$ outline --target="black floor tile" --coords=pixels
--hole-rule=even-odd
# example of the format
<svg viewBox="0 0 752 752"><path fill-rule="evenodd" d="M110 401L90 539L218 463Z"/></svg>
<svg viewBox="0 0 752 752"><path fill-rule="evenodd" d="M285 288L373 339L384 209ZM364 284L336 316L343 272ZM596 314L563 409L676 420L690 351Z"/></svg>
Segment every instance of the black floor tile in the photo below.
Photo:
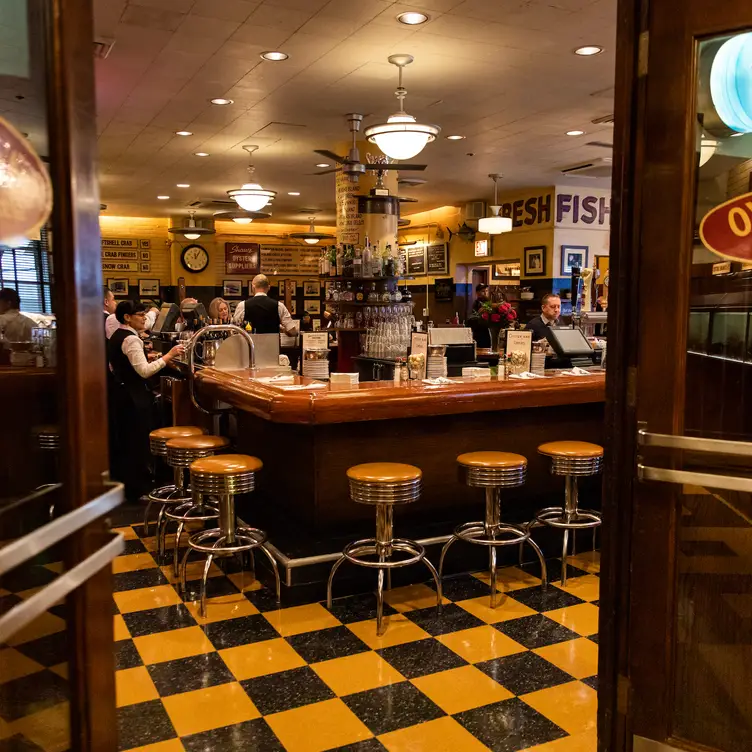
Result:
<svg viewBox="0 0 752 752"><path fill-rule="evenodd" d="M259 677L241 682L241 684L262 715L267 715L326 700L332 699L336 696L309 666L303 667Z"/></svg>
<svg viewBox="0 0 752 752"><path fill-rule="evenodd" d="M560 581L562 572L562 563L560 559L546 559L547 574L549 583ZM540 577L540 565L537 560L533 562L526 562L521 569L537 577ZM591 573L568 564L567 567L567 574L568 578L580 577L589 575Z"/></svg>
<svg viewBox="0 0 752 752"><path fill-rule="evenodd" d="M231 580L224 576L217 576L215 577L209 577L207 581L206 596L208 598L230 595L234 595L240 592ZM186 585L186 591L183 595L184 601L192 601L200 599L200 579L189 580Z"/></svg>
<svg viewBox="0 0 752 752"><path fill-rule="evenodd" d="M504 701L463 712L454 716L457 721L494 752L515 752L565 737L567 733L518 698L513 698Z"/></svg>
<svg viewBox="0 0 752 752"><path fill-rule="evenodd" d="M446 713L408 681L394 684L342 697L343 701L350 709L376 736L438 718Z"/></svg>
<svg viewBox="0 0 752 752"><path fill-rule="evenodd" d="M538 614L507 621L496 624L495 628L529 649L538 648L569 640L578 639L579 635L573 632L542 615Z"/></svg>
<svg viewBox="0 0 752 752"><path fill-rule="evenodd" d="M143 662L132 640L128 639L114 642L115 650L115 664L116 670L128 669L143 665Z"/></svg>
<svg viewBox="0 0 752 752"><path fill-rule="evenodd" d="M58 577L57 574L42 566L34 564L30 565L27 563L19 566L15 569L0 576L0 587L4 588L12 593L18 593L33 588L41 587L48 584Z"/></svg>
<svg viewBox="0 0 752 752"><path fill-rule="evenodd" d="M196 625L196 621L186 607L181 604L123 614L123 618L133 638Z"/></svg>
<svg viewBox="0 0 752 752"><path fill-rule="evenodd" d="M120 555L129 555L147 552L147 548L140 539L134 539L130 540L124 540L124 552Z"/></svg>
<svg viewBox="0 0 752 752"><path fill-rule="evenodd" d="M387 749L379 740L374 738L353 744L340 747L330 750L330 752L383 752Z"/></svg>
<svg viewBox="0 0 752 752"><path fill-rule="evenodd" d="M43 748L35 744L20 734L16 734L6 739L0 741L0 752L45 752Z"/></svg>
<svg viewBox="0 0 752 752"><path fill-rule="evenodd" d="M414 678L465 665L467 661L434 639L425 639L383 649L376 652L408 679Z"/></svg>
<svg viewBox="0 0 752 752"><path fill-rule="evenodd" d="M588 639L597 644L599 644L599 635L597 634L595 634L590 636L589 635Z"/></svg>
<svg viewBox="0 0 752 752"><path fill-rule="evenodd" d="M598 676L596 675L580 680L584 683L593 689L598 691Z"/></svg>
<svg viewBox="0 0 752 752"><path fill-rule="evenodd" d="M516 590L509 594L512 598L539 612L550 611L581 604L585 601L560 589L550 584L545 592L541 586L537 586Z"/></svg>
<svg viewBox="0 0 752 752"><path fill-rule="evenodd" d="M246 752L284 752L284 748L264 719L258 719L220 728L185 737L181 739L186 752L215 752L227 750L242 750Z"/></svg>
<svg viewBox="0 0 752 752"><path fill-rule="evenodd" d="M65 630L15 646L18 651L47 667L53 666L68 661L67 636L67 632Z"/></svg>
<svg viewBox="0 0 752 752"><path fill-rule="evenodd" d="M517 696L544 689L572 681L572 677L568 674L536 654L531 652L524 652L476 664L476 667Z"/></svg>
<svg viewBox="0 0 752 752"><path fill-rule="evenodd" d="M168 584L167 579L155 563L154 568L122 573L113 575L113 591L117 592L144 588L148 588Z"/></svg>
<svg viewBox="0 0 752 752"><path fill-rule="evenodd" d="M594 600L596 601L591 601L592 605L599 607L599 600Z"/></svg>
<svg viewBox="0 0 752 752"><path fill-rule="evenodd" d="M484 622L456 604L443 605L440 613L436 607L431 607L405 612L405 616L433 636L437 636L457 631L486 625Z"/></svg>
<svg viewBox="0 0 752 752"><path fill-rule="evenodd" d="M0 718L9 722L34 713L41 711L70 699L68 682L53 672L44 670L4 683L0 685Z"/></svg>
<svg viewBox="0 0 752 752"><path fill-rule="evenodd" d="M370 647L366 644L345 626L341 626L300 634L286 638L288 642L309 664L369 651Z"/></svg>
<svg viewBox="0 0 752 752"><path fill-rule="evenodd" d="M131 526L133 530L140 539L156 536L156 519L157 513L152 510L153 518L150 522L148 534L147 536L146 530L143 524L143 514L139 524L133 523Z"/></svg>
<svg viewBox="0 0 752 752"><path fill-rule="evenodd" d="M260 612L264 612L297 606L310 604L313 600L308 592L302 587L299 592L297 588L285 588L283 585L281 604L277 604L275 591L265 587L259 590L251 591L245 593L247 599L256 606Z"/></svg>
<svg viewBox="0 0 752 752"><path fill-rule="evenodd" d="M117 714L119 741L119 750L126 750L171 739L178 736L160 699L119 708Z"/></svg>
<svg viewBox="0 0 752 752"><path fill-rule="evenodd" d="M22 601L22 598L14 594L4 596L0 596L0 614L4 614L17 604Z"/></svg>
<svg viewBox="0 0 752 752"><path fill-rule="evenodd" d="M147 667L150 675L161 697L166 697L172 695L214 686L234 681L234 677L220 656L216 652L154 664Z"/></svg>
<svg viewBox="0 0 752 752"><path fill-rule="evenodd" d="M143 523L145 511L145 505L130 503L125 503L111 512L110 517L110 522L113 527L117 528L130 526L135 523ZM156 517L158 510L158 506L153 504L150 515Z"/></svg>
<svg viewBox="0 0 752 752"><path fill-rule="evenodd" d="M278 633L262 615L257 614L206 624L203 628L205 633L214 646L218 650L274 639L279 637Z"/></svg>
<svg viewBox="0 0 752 752"><path fill-rule="evenodd" d="M376 598L374 593L367 593L359 595L341 598L333 600L332 607L329 611L343 624L347 624L376 618ZM384 615L393 615L398 612L386 603L384 603Z"/></svg>
<svg viewBox="0 0 752 752"><path fill-rule="evenodd" d="M491 591L490 586L472 575L466 574L459 576L444 578L442 582L442 592L443 596L454 602L489 595ZM435 589L435 583L431 580L426 583L433 589Z"/></svg>

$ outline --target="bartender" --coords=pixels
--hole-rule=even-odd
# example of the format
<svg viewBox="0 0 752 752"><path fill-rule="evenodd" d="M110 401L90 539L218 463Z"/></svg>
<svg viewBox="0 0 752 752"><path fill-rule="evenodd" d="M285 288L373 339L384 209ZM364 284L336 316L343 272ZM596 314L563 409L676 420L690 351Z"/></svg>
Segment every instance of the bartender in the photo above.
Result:
<svg viewBox="0 0 752 752"><path fill-rule="evenodd" d="M280 300L276 302L268 297L268 292L270 285L267 277L260 273L252 281L253 296L247 300L238 304L233 317L233 323L239 326L244 327L249 324L255 334L266 334L283 333L289 336L295 336L298 332L297 327L288 310Z"/></svg>
<svg viewBox="0 0 752 752"><path fill-rule="evenodd" d="M113 377L112 411L110 417L119 436L117 457L112 469L112 477L125 483L127 500L136 503L150 488L149 464L150 460L149 433L156 427L154 395L149 387L147 380L184 353L184 346L177 345L164 355L149 363L139 334L145 330L147 321L147 310L145 305L128 301L122 301L117 305L115 314L119 327L108 340L107 346L108 358Z"/></svg>
<svg viewBox="0 0 752 752"><path fill-rule="evenodd" d="M103 288L103 310L105 326L108 318L115 313L117 302L112 292L109 287L105 286Z"/></svg>
<svg viewBox="0 0 752 752"><path fill-rule="evenodd" d="M541 314L528 321L525 329L533 332L533 340L547 339L547 331L549 328L557 325L561 310L561 299L557 294L549 293L543 296L541 304Z"/></svg>
<svg viewBox="0 0 752 752"><path fill-rule="evenodd" d="M27 342L32 340L32 329L37 326L34 320L20 312L20 298L18 292L12 288L2 288L0 292L0 331L6 341L13 342Z"/></svg>

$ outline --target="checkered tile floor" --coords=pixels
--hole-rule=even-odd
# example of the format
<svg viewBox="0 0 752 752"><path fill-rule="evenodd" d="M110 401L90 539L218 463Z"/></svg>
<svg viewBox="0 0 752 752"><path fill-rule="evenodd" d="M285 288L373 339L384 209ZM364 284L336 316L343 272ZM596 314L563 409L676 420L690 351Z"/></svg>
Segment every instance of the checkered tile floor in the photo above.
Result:
<svg viewBox="0 0 752 752"><path fill-rule="evenodd" d="M247 573L228 574L212 566L207 618L200 618L197 604L200 563L189 567L189 593L184 601L177 593L170 567L158 565L154 557L155 539L143 537L142 525L123 527L127 550L114 562L116 677L121 749L159 752L241 750L312 752L322 750L441 752L490 749L499 752L593 752L596 748L597 630L599 586L599 554L589 553L573 558L566 589L553 584L545 594L536 575L515 567L502 570L498 587L504 594L499 607L490 609L487 573L447 579L443 613L437 617L434 590L424 584L395 589L387 594L389 625L384 637L375 636L375 597L366 595L337 599L330 611L321 603L303 603L277 609L273 596ZM50 613L48 619L0 650L0 736L0 749L64 752L65 674L62 618ZM562 564L552 560L549 575L557 583Z"/></svg>

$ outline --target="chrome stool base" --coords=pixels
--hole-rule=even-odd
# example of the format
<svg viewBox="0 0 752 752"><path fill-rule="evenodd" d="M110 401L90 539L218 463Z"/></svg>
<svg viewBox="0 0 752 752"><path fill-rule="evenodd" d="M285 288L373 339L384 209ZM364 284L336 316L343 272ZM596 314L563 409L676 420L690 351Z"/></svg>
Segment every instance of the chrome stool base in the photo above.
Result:
<svg viewBox="0 0 752 752"><path fill-rule="evenodd" d="M157 529L157 555L160 563L165 555L167 526L171 522L178 522L173 551L173 572L177 578L179 574L179 546L186 522L205 522L219 520L219 510L214 502L206 501L196 501L192 500L175 507L164 507L165 512Z"/></svg>
<svg viewBox="0 0 752 752"><path fill-rule="evenodd" d="M166 505L181 505L191 501L192 497L190 493L190 488L186 488L175 484L161 486L149 493L147 497L147 504L144 516L144 537L148 537L150 526L150 512L153 504L161 504L162 506L158 515L157 522L157 534L164 515L164 510Z"/></svg>
<svg viewBox="0 0 752 752"><path fill-rule="evenodd" d="M213 559L219 557L227 557L240 553L242 565L242 554L248 551L253 563L253 550L258 548L263 552L270 562L275 576L277 605L281 600L281 584L277 562L265 545L268 535L263 531L255 528L245 527L237 527L230 534L220 529L214 529L200 532L190 537L188 548L183 557L180 570L180 583L181 593L185 593L187 589L187 569L188 559L192 551L206 554L206 558L200 586L200 613L201 617L206 617L206 593L208 576Z"/></svg>

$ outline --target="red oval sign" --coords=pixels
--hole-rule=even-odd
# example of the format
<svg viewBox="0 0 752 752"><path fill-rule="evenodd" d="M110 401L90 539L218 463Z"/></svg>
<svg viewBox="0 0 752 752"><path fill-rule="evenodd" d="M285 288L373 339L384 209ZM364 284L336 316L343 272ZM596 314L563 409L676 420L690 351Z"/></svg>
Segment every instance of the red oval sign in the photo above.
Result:
<svg viewBox="0 0 752 752"><path fill-rule="evenodd" d="M717 206L702 218L699 231L701 239L706 248L719 255L728 258L747 262L752 260L752 193L748 193Z"/></svg>

